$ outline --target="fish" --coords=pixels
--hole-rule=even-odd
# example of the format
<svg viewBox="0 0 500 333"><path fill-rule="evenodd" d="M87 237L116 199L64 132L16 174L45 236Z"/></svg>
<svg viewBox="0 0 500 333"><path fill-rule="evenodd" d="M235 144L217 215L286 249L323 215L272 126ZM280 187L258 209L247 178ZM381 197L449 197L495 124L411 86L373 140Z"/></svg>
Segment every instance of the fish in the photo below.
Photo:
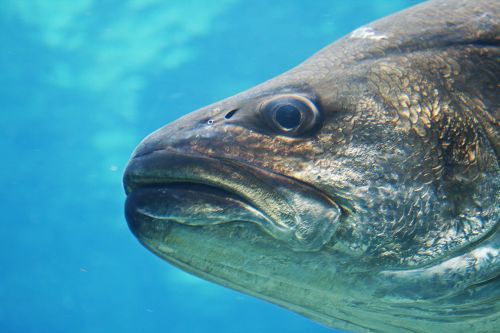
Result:
<svg viewBox="0 0 500 333"><path fill-rule="evenodd" d="M499 233L500 171L499 165L500 67L500 6L496 0L436 0L421 4L361 27L326 47L296 67L250 89L190 113L150 134L136 147L124 172L125 214L129 228L142 245L167 262L194 275L278 305L327 326L354 332L498 332L500 325Z"/></svg>

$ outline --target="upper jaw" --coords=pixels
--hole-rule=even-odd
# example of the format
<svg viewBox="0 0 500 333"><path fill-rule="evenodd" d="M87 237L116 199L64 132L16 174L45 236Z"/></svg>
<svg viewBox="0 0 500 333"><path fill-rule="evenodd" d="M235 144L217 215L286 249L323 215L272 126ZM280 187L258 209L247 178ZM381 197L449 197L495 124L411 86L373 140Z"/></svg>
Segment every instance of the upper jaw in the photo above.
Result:
<svg viewBox="0 0 500 333"><path fill-rule="evenodd" d="M164 187L174 183L190 183L207 185L231 193L240 203L243 210L253 210L253 221L260 225L268 234L279 240L286 242L295 251L316 251L332 239L338 226L341 213L339 206L321 191L298 180L238 161L186 153L168 149L157 149L144 154L139 154L129 162L124 175L124 184L126 195L138 197L139 190L149 186ZM129 200L127 210L134 209L132 200ZM149 209L149 217L154 217L153 210ZM158 202L156 207L161 207L162 203Z"/></svg>

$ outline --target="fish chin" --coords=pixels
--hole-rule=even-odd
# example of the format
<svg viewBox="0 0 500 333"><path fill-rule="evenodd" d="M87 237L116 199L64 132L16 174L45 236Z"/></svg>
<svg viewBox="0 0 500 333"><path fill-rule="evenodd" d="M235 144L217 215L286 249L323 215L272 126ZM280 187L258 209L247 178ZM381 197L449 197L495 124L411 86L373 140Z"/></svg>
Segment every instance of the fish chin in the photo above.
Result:
<svg viewBox="0 0 500 333"><path fill-rule="evenodd" d="M260 298L324 323L346 330L359 331L360 327L352 322L352 317L360 317L366 314L359 309L350 308L352 293L357 292L355 288L349 288L350 282L343 276L338 276L330 256L315 256L319 252L291 251L285 242L278 241L255 224L239 221L214 225L194 226L163 220L153 221L155 233L143 234L141 241L150 251L171 264L187 272L207 280L244 293Z"/></svg>

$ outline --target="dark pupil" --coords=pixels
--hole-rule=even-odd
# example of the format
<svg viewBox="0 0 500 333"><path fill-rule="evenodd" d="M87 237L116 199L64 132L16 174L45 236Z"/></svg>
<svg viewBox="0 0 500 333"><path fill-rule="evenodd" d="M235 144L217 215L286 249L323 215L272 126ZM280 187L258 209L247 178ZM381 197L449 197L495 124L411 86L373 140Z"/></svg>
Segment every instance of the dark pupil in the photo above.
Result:
<svg viewBox="0 0 500 333"><path fill-rule="evenodd" d="M278 124L283 128L287 130L293 129L300 125L301 119L301 114L299 110L295 106L291 105L282 105L277 108L275 112L275 119Z"/></svg>

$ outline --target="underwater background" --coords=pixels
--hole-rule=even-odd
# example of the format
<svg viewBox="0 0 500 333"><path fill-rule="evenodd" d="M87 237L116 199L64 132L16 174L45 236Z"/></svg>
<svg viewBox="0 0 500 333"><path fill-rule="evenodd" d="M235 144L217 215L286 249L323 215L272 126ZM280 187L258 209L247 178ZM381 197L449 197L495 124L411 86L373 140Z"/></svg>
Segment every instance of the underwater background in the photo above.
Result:
<svg viewBox="0 0 500 333"><path fill-rule="evenodd" d="M251 87L294 66L334 40L366 23L419 2L412 0L298 0L294 1L234 0L203 1L199 0L1 0L0 5L0 185L1 230L0 235L0 333L59 332L137 332L188 333L192 332L249 333L294 332L325 333L334 331L278 307L193 277L165 263L142 247L129 231L123 216L124 193L121 182L123 169L133 149L142 138L155 129L193 110Z"/></svg>

